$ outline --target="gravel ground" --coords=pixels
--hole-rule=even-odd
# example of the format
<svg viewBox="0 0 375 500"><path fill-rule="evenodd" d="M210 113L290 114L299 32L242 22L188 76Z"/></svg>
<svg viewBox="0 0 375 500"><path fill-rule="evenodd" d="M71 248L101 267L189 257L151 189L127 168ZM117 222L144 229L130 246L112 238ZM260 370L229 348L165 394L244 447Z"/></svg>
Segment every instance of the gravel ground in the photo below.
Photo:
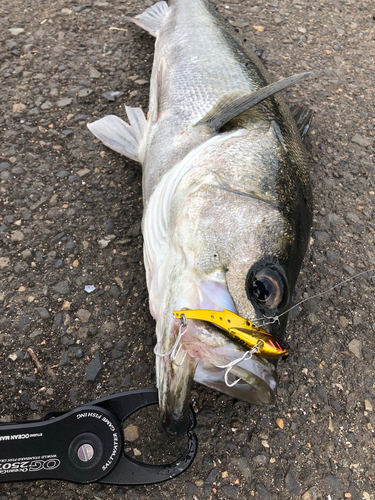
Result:
<svg viewBox="0 0 375 500"><path fill-rule="evenodd" d="M142 211L141 171L138 165L105 148L87 132L86 123L110 113L124 117L124 103L147 109L149 80L153 55L153 39L126 19L153 4L148 0L86 1L82 4L53 0L3 0L0 9L0 123L1 133L0 184L0 366L1 382L0 413L2 421L34 419L51 409L66 410L102 396L133 388L154 387L154 323L150 317L143 265L140 226ZM275 407L255 407L194 384L192 401L197 413L198 455L192 467L180 477L165 484L134 488L93 485L80 486L59 481L1 484L0 499L221 499L374 499L375 483L375 322L374 318L375 280L367 273L324 296L309 300L292 312L287 337L293 351L288 361L279 364L280 383ZM315 203L313 234L296 291L295 302L323 291L365 269L374 268L375 196L374 163L375 140L374 95L374 4L362 0L284 1L230 0L216 3L220 11L236 27L250 46L255 46L276 80L311 68L317 75L286 93L289 104L308 104L315 115L306 143L311 165ZM174 443L158 431L156 409L135 416L127 445L129 454L146 461L171 459L185 443ZM44 369L37 369L28 351L31 347ZM96 287L89 294L85 286Z"/></svg>

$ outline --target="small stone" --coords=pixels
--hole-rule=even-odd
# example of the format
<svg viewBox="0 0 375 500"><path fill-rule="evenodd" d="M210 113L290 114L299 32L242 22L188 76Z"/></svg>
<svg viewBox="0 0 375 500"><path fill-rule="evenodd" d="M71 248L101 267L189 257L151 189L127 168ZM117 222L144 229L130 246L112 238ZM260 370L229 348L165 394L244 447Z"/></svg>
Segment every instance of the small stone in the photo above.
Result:
<svg viewBox="0 0 375 500"><path fill-rule="evenodd" d="M8 257L0 257L0 270L5 268L8 267L10 260L10 258Z"/></svg>
<svg viewBox="0 0 375 500"><path fill-rule="evenodd" d="M371 411L372 413L373 409L371 402L369 400L365 400L364 402L365 410L367 411Z"/></svg>
<svg viewBox="0 0 375 500"><path fill-rule="evenodd" d="M88 293L94 292L93 291L97 288L93 285L87 285L85 287L85 291Z"/></svg>
<svg viewBox="0 0 375 500"><path fill-rule="evenodd" d="M349 324L349 323L348 319L343 316L341 316L339 317L339 321L340 325L344 328L347 328Z"/></svg>
<svg viewBox="0 0 375 500"><path fill-rule="evenodd" d="M317 312L318 311L318 307L314 299L308 299L307 301L303 303L303 306L308 312L313 313Z"/></svg>
<svg viewBox="0 0 375 500"><path fill-rule="evenodd" d="M133 452L135 456L141 456L141 452L136 448L135 449L134 447Z"/></svg>
<svg viewBox="0 0 375 500"><path fill-rule="evenodd" d="M94 357L94 358L89 364L86 369L86 373L85 380L86 381L94 382L103 367L102 365L100 352L96 350Z"/></svg>
<svg viewBox="0 0 375 500"><path fill-rule="evenodd" d="M288 489L295 495L299 495L298 496L301 494L301 490L300 486L294 477L290 472L288 472L285 477L285 484Z"/></svg>
<svg viewBox="0 0 375 500"><path fill-rule="evenodd" d="M81 98L87 97L94 92L92 91L94 90L88 89L81 89L78 93L78 97Z"/></svg>
<svg viewBox="0 0 375 500"><path fill-rule="evenodd" d="M316 391L318 395L324 403L328 404L328 399L327 394L325 388L321 386L317 386L316 389Z"/></svg>
<svg viewBox="0 0 375 500"><path fill-rule="evenodd" d="M115 92L109 91L107 91L103 93L102 96L106 99L111 102L111 101L115 101L116 97L114 93Z"/></svg>
<svg viewBox="0 0 375 500"><path fill-rule="evenodd" d="M93 67L91 65L89 74L90 78L95 79L97 79L101 77L101 73Z"/></svg>
<svg viewBox="0 0 375 500"><path fill-rule="evenodd" d="M262 26L258 25L254 25L253 27L256 31L261 32L263 32L265 28Z"/></svg>
<svg viewBox="0 0 375 500"><path fill-rule="evenodd" d="M298 30L299 32L304 34L305 32L306 34L306 28L302 27L298 27Z"/></svg>
<svg viewBox="0 0 375 500"><path fill-rule="evenodd" d="M128 425L124 430L124 437L125 441L129 441L132 442L138 439L139 436L138 427L134 425Z"/></svg>
<svg viewBox="0 0 375 500"><path fill-rule="evenodd" d="M79 259L78 261L77 259L73 261L72 266L76 268L79 266Z"/></svg>
<svg viewBox="0 0 375 500"><path fill-rule="evenodd" d="M41 105L41 109L47 110L52 108L53 107L53 103L52 102L47 100L48 101L46 101Z"/></svg>
<svg viewBox="0 0 375 500"><path fill-rule="evenodd" d="M362 355L361 353L362 349L362 345L360 341L356 339L354 339L349 343L348 347L351 352L359 359L362 359Z"/></svg>
<svg viewBox="0 0 375 500"><path fill-rule="evenodd" d="M64 301L62 306L62 310L70 310L71 302L65 301Z"/></svg>
<svg viewBox="0 0 375 500"><path fill-rule="evenodd" d="M71 238L66 244L64 250L66 254L71 254L73 253L75 248L75 244L73 240Z"/></svg>
<svg viewBox="0 0 375 500"><path fill-rule="evenodd" d="M0 172L4 171L5 170L10 167L10 163L6 162L1 162L0 165Z"/></svg>
<svg viewBox="0 0 375 500"><path fill-rule="evenodd" d="M354 500L362 500L362 496L358 491L355 486L355 483L351 482L349 486L348 492L351 496L348 498L352 498Z"/></svg>
<svg viewBox="0 0 375 500"><path fill-rule="evenodd" d="M62 295L68 294L70 291L70 289L69 285L67 281L61 281L54 286L54 290L58 293Z"/></svg>
<svg viewBox="0 0 375 500"><path fill-rule="evenodd" d="M37 309L39 313L40 317L45 318L49 318L50 316L50 314L48 310L44 307L39 307L41 308L37 308Z"/></svg>
<svg viewBox="0 0 375 500"><path fill-rule="evenodd" d="M337 478L333 475L329 475L324 478L324 482L328 492L336 494L339 498L343 496L343 492L340 484Z"/></svg>
<svg viewBox="0 0 375 500"><path fill-rule="evenodd" d="M113 220L108 220L106 223L106 228L105 230L107 234L113 234L114 230L114 224Z"/></svg>
<svg viewBox="0 0 375 500"><path fill-rule="evenodd" d="M79 170L77 173L78 176L81 177L82 177L88 174L89 172L90 174L90 169L86 168Z"/></svg>
<svg viewBox="0 0 375 500"><path fill-rule="evenodd" d="M17 230L13 232L11 236L11 241L18 242L19 242L23 241L25 237L22 231L21 230Z"/></svg>
<svg viewBox="0 0 375 500"><path fill-rule="evenodd" d="M28 249L27 249L22 252L21 253L22 258L24 259L28 259L32 257L32 252Z"/></svg>
<svg viewBox="0 0 375 500"><path fill-rule="evenodd" d="M282 418L277 418L276 421L276 423L280 429L283 429L284 427L284 423Z"/></svg>
<svg viewBox="0 0 375 500"><path fill-rule="evenodd" d="M370 147L373 143L373 139L371 139L367 137L357 133L352 137L351 142L355 143L363 147Z"/></svg>
<svg viewBox="0 0 375 500"><path fill-rule="evenodd" d="M15 36L19 34L24 32L25 31L24 28L9 28L10 33Z"/></svg>
<svg viewBox="0 0 375 500"><path fill-rule="evenodd" d="M268 461L266 456L264 455L256 455L254 459L255 463L259 464L260 465L265 465L267 462Z"/></svg>
<svg viewBox="0 0 375 500"><path fill-rule="evenodd" d="M55 175L60 178L64 178L68 176L69 174L70 173L66 170L61 170ZM51 204L51 201L50 202Z"/></svg>
<svg viewBox="0 0 375 500"><path fill-rule="evenodd" d="M31 316L27 316L27 315L25 316L21 316L18 321L17 324L16 328L18 331L22 331L30 324L31 320Z"/></svg>
<svg viewBox="0 0 375 500"><path fill-rule="evenodd" d="M335 252L328 250L326 252L326 256L329 261L334 262L339 260L339 255Z"/></svg>
<svg viewBox="0 0 375 500"><path fill-rule="evenodd" d="M208 475L205 481L205 483L209 484L213 484L214 481L219 477L219 473L217 469L212 469Z"/></svg>
<svg viewBox="0 0 375 500"><path fill-rule="evenodd" d="M54 267L57 269L62 269L64 267L64 263L62 259L57 259L57 261L55 263Z"/></svg>
<svg viewBox="0 0 375 500"><path fill-rule="evenodd" d="M114 297L119 297L121 292L120 291L118 287L116 286L111 286L111 288L109 290L109 294Z"/></svg>
<svg viewBox="0 0 375 500"><path fill-rule="evenodd" d="M71 104L72 100L71 98L64 98L62 99L61 99L56 103L58 107L63 107L67 106Z"/></svg>
<svg viewBox="0 0 375 500"><path fill-rule="evenodd" d="M13 106L12 111L15 113L21 113L26 109L26 105L22 103L14 103Z"/></svg>
<svg viewBox="0 0 375 500"><path fill-rule="evenodd" d="M315 486L312 487L302 495L302 500L318 500L318 499L321 495L317 487Z"/></svg>
<svg viewBox="0 0 375 500"><path fill-rule="evenodd" d="M232 498L234 499L238 497L238 492L239 494L238 487L230 485L227 486L222 486L221 488L225 496L224 498Z"/></svg>
<svg viewBox="0 0 375 500"><path fill-rule="evenodd" d="M88 322L91 315L91 313L87 310L83 309L79 309L76 313L76 315L79 319L81 321L84 323L86 323Z"/></svg>
<svg viewBox="0 0 375 500"><path fill-rule="evenodd" d="M265 486L261 483L257 483L255 486L255 488L256 490L263 499L268 500L270 499L270 494Z"/></svg>
<svg viewBox="0 0 375 500"><path fill-rule="evenodd" d="M7 357L13 361L16 361L17 359L17 355L16 353L12 353Z"/></svg>

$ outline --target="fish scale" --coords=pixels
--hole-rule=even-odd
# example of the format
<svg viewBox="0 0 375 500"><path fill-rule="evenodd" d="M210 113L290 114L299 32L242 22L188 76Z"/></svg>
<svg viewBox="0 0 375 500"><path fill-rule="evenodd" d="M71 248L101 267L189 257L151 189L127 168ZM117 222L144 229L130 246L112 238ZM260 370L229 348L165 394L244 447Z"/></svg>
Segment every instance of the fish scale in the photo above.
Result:
<svg viewBox="0 0 375 500"><path fill-rule="evenodd" d="M162 425L170 433L184 433L188 424L190 390L194 380L237 398L256 404L273 404L275 397L275 365L253 350L247 355L245 346L234 338L229 338L214 324L191 318L184 330L173 315L173 311L194 310L229 311L254 323L263 317L280 316L280 320L264 327L277 343L284 336L287 318L295 284L307 246L312 217L311 187L303 147L292 114L277 92L300 81L307 74L296 75L271 84L265 70L253 52L243 45L232 27L222 19L208 0L171 0L169 4L160 1L131 20L157 38L150 87L149 113L147 119L140 108L126 108L130 125L118 117L108 116L88 125L91 131L109 147L141 163L143 168L144 213L143 218L144 255L150 310L156 322L156 372ZM241 381L233 385L229 378L235 376Z"/></svg>

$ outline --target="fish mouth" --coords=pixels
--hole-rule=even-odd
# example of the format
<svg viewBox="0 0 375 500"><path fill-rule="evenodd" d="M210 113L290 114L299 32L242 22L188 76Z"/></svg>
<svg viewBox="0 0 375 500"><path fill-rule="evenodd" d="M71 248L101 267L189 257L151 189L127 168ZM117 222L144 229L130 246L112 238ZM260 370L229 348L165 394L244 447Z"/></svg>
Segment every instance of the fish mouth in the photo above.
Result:
<svg viewBox="0 0 375 500"><path fill-rule="evenodd" d="M159 393L159 402L162 426L167 432L175 435L185 433L189 423L189 406L191 386L194 381L233 397L254 404L273 404L275 400L276 381L274 364L254 353L249 359L241 359L248 350L227 337L222 330L209 323L198 320L189 320L186 330L175 346L174 353L168 356L157 356L157 374ZM174 339L178 338L177 330L181 332L180 320L173 320L171 327ZM164 347L170 351L174 343Z"/></svg>

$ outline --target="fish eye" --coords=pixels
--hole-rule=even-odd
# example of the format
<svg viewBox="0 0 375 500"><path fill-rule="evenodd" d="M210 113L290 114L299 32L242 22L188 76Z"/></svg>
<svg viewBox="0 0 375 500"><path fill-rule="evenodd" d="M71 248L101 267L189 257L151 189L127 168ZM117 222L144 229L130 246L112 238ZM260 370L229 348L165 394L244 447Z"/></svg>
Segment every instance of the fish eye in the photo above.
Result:
<svg viewBox="0 0 375 500"><path fill-rule="evenodd" d="M279 305L283 297L284 286L282 278L277 271L268 268L264 268L256 272L250 285L250 295L258 302L265 305L267 308L272 309Z"/></svg>

